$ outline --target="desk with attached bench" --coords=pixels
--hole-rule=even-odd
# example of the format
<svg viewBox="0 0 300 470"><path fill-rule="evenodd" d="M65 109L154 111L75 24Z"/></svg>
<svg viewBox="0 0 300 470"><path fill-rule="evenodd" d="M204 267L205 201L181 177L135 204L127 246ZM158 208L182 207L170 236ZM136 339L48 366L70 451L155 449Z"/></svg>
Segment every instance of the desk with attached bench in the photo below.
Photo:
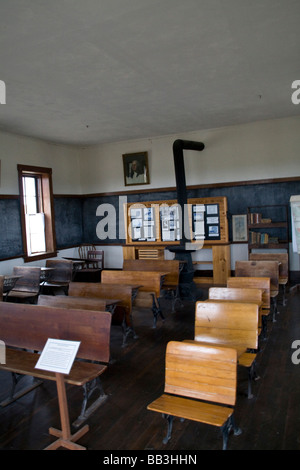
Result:
<svg viewBox="0 0 300 470"><path fill-rule="evenodd" d="M108 283L112 284L114 283L118 285L140 285L139 291L136 300L137 304L140 300L139 297L143 297L142 301L145 301L145 305L150 306L152 303L152 310L154 319L153 326L155 329L159 315L164 322L164 316L161 310L159 299L161 295L162 286L165 280L165 276L169 273L165 272L145 271L103 270L101 282L103 285Z"/></svg>
<svg viewBox="0 0 300 470"><path fill-rule="evenodd" d="M97 312L86 310L71 309L24 304L1 302L0 307L0 322L1 340L6 344L6 364L0 364L0 369L11 372L14 378L13 386L9 397L0 404L5 406L19 398L40 384L37 380L28 387L23 388L17 393L16 387L22 377L26 375L45 380L57 380L54 373L36 369L35 365L39 356L38 352L43 350L48 338L76 341L80 341L80 347L75 361L69 375L64 377L66 383L83 387L84 396L81 411L77 419L73 424L77 427L91 415L106 398L101 385L100 376L106 371L110 356L110 342L111 314L107 312ZM91 394L94 390L99 390L99 396L88 408L87 405Z"/></svg>

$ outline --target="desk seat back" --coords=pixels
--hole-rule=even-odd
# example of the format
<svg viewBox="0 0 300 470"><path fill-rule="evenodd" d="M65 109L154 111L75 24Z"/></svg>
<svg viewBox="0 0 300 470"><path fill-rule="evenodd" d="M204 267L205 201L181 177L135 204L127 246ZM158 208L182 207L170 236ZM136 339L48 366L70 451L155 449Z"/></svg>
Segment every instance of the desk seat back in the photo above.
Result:
<svg viewBox="0 0 300 470"><path fill-rule="evenodd" d="M58 295L54 296L50 295L39 295L37 304L39 305L57 307L79 309L84 309L101 312L106 312L106 304L105 300L98 298L79 297L75 297L68 295Z"/></svg>
<svg viewBox="0 0 300 470"><path fill-rule="evenodd" d="M253 261L236 261L235 268L235 275L238 277L269 277L270 279L271 285L274 289L278 289L279 285L279 265L277 261L257 261L251 260Z"/></svg>
<svg viewBox="0 0 300 470"><path fill-rule="evenodd" d="M178 284L179 280L180 265L180 261L176 260L170 260L148 259L130 259L126 260L125 258L123 265L123 270L128 271L150 271L167 272L165 279L165 284L171 283L172 284Z"/></svg>
<svg viewBox="0 0 300 470"><path fill-rule="evenodd" d="M17 266L13 268L13 276L21 276L16 282L13 290L24 292L34 293L38 293L40 288L40 284L41 268L39 267Z"/></svg>
<svg viewBox="0 0 300 470"><path fill-rule="evenodd" d="M196 301L195 326L195 341L203 340L204 336L216 336L223 339L225 344L231 344L244 345L248 348L258 349L258 333L259 311L258 305L252 303L238 302L212 302Z"/></svg>
<svg viewBox="0 0 300 470"><path fill-rule="evenodd" d="M86 282L71 282L69 285L69 296L89 297L93 298L112 299L116 299L120 300L119 305L123 307L129 315L132 310L132 290L129 286L123 285Z"/></svg>
<svg viewBox="0 0 300 470"><path fill-rule="evenodd" d="M230 288L228 287L224 288L220 288L216 287L214 288L209 288L208 297L213 300L227 300L249 302L256 302L261 303L262 301L263 289L249 288Z"/></svg>
<svg viewBox="0 0 300 470"><path fill-rule="evenodd" d="M18 304L14 303L2 302L0 305L0 339L8 346L41 351L44 347L48 338L76 341L81 342L77 356L82 359L93 360L105 363L109 362L110 352L110 340L111 314L107 312L99 313L94 311L49 307L38 305Z"/></svg>
<svg viewBox="0 0 300 470"><path fill-rule="evenodd" d="M259 261L263 260L270 261L277 261L280 263L279 266L279 276L284 278L288 278L289 274L289 257L288 253L277 253L279 254L273 253L250 253L249 258L250 260Z"/></svg>
<svg viewBox="0 0 300 470"><path fill-rule="evenodd" d="M202 344L178 342L173 341L168 343L166 353L165 384L165 392L172 394L225 404L233 406L236 400L237 374L237 354L234 349Z"/></svg>
<svg viewBox="0 0 300 470"><path fill-rule="evenodd" d="M269 277L253 277L243 276L241 277L229 277L227 280L227 287L232 288L254 288L263 290L262 298L263 302L263 308L270 309L270 288L271 282Z"/></svg>
<svg viewBox="0 0 300 470"><path fill-rule="evenodd" d="M51 268L53 269L49 272L48 278L48 281L53 282L70 282L72 278L73 265L72 261L68 260L47 260L46 263L46 267Z"/></svg>
<svg viewBox="0 0 300 470"><path fill-rule="evenodd" d="M140 290L147 292L155 292L158 298L160 296L161 284L161 278L159 272L149 271L135 271L113 270L103 270L101 276L101 283L112 283L132 285L139 285L141 286Z"/></svg>

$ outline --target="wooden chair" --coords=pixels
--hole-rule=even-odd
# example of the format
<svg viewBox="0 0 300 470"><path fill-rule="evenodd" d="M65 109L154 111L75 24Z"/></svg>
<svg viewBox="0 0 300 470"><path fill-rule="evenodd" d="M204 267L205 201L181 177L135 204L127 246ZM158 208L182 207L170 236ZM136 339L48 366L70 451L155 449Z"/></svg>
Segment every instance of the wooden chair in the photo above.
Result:
<svg viewBox="0 0 300 470"><path fill-rule="evenodd" d="M69 295L68 294L69 285L72 280L73 265L72 261L66 260L57 259L53 260L46 260L46 268L53 268L49 273L47 281L43 283L41 287L43 292L49 292L54 295L56 290L61 289L64 291L65 295Z"/></svg>
<svg viewBox="0 0 300 470"><path fill-rule="evenodd" d="M16 282L13 289L6 295L5 300L24 303L23 302L35 303L39 294L40 290L40 283L41 267L33 267L22 266L18 267L13 267L13 276L21 276Z"/></svg>
<svg viewBox="0 0 300 470"><path fill-rule="evenodd" d="M256 277L229 277L227 281L227 288L241 288L262 289L262 307L260 313L262 324L262 336L265 340L267 332L267 319L270 313L271 304L270 291L270 278Z"/></svg>
<svg viewBox="0 0 300 470"><path fill-rule="evenodd" d="M223 434L223 450L227 449L229 431L233 428L236 436L242 432L234 425L234 407L236 400L237 376L237 353L234 349L205 344L187 343L173 341L168 343L166 352L164 393L146 407L150 410L161 413L168 419L168 432L162 443L166 444L171 438L173 419L177 417L219 427Z"/></svg>
<svg viewBox="0 0 300 470"><path fill-rule="evenodd" d="M97 269L104 269L104 250L98 250L94 249L96 250L89 250L87 253L87 259L89 259L92 261L88 261L88 264L91 264L92 268Z"/></svg>
<svg viewBox="0 0 300 470"><path fill-rule="evenodd" d="M85 246L80 248L80 256L85 262L81 267L81 268L76 271L74 279L80 282L101 282L101 272L104 267L104 250L97 250L95 246Z"/></svg>
<svg viewBox="0 0 300 470"><path fill-rule="evenodd" d="M96 249L95 245L87 244L81 244L83 245L79 246L78 251L79 257L84 260L85 260L85 265L84 263L83 268L88 268L91 266L93 267L93 262L91 262L91 265L89 264L87 260L88 258L88 252L91 251L96 250Z"/></svg>
<svg viewBox="0 0 300 470"><path fill-rule="evenodd" d="M289 276L289 257L288 253L250 253L249 258L251 260L258 260L275 261L279 261L279 286L281 286L283 291L283 305L286 305L286 286L288 282Z"/></svg>
<svg viewBox="0 0 300 470"><path fill-rule="evenodd" d="M236 261L235 268L235 275L238 277L270 277L270 295L273 306L273 321L276 321L276 313L278 313L277 306L277 301L279 290L279 263L276 261L255 261Z"/></svg>

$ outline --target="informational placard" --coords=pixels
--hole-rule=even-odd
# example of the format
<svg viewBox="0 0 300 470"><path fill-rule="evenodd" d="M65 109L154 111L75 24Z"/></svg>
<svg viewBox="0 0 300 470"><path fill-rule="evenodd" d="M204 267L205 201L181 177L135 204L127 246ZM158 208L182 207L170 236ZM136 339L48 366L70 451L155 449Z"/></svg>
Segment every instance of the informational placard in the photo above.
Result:
<svg viewBox="0 0 300 470"><path fill-rule="evenodd" d="M76 356L78 350L80 345L80 341L71 341L48 338L45 346L35 367L35 368L67 375L69 374Z"/></svg>

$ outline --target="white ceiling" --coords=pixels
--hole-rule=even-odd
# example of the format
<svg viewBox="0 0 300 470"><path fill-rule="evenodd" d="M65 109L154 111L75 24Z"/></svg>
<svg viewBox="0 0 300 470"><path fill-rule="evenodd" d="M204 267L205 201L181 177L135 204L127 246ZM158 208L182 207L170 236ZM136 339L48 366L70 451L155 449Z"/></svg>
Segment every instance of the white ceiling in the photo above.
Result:
<svg viewBox="0 0 300 470"><path fill-rule="evenodd" d="M300 115L300 105L294 105L291 100L293 80L300 80L300 0L26 0L2 0L0 4L0 79L6 83L6 104L0 104L0 129L60 143L85 145L173 134L259 120Z"/></svg>

